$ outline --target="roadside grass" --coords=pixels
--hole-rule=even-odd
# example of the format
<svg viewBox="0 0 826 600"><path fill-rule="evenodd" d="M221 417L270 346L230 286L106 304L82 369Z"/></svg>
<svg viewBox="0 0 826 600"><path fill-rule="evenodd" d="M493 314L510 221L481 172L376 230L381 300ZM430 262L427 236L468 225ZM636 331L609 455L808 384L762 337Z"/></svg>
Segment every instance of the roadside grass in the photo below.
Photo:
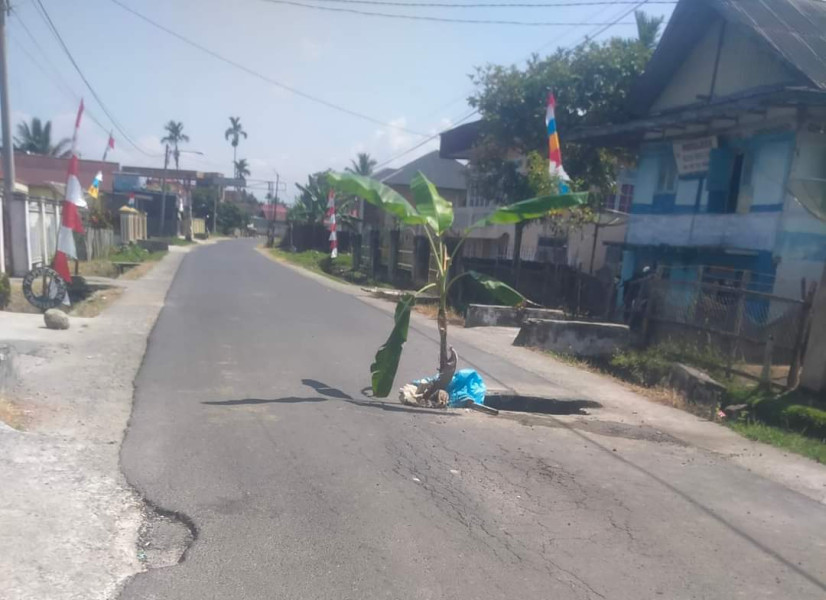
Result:
<svg viewBox="0 0 826 600"><path fill-rule="evenodd" d="M366 273L352 270L352 255L348 253L340 253L336 259L331 259L328 253L315 250L311 250L300 252L291 252L276 248L267 249L262 247L263 251L269 253L273 258L294 264L313 272L323 275L339 282L376 287L392 287L382 282L371 280Z"/></svg>
<svg viewBox="0 0 826 600"><path fill-rule="evenodd" d="M759 422L751 421L736 421L728 424L731 429L751 440L766 443L781 449L810 458L822 464L826 464L826 443L803 435Z"/></svg>
<svg viewBox="0 0 826 600"><path fill-rule="evenodd" d="M84 300L73 305L68 313L73 316L88 318L95 317L102 313L105 309L119 298L123 293L123 288L113 287L105 290L97 290L91 294Z"/></svg>
<svg viewBox="0 0 826 600"><path fill-rule="evenodd" d="M167 237L163 238L158 238L157 241L167 242L170 246L186 246L193 245L197 242L192 241L188 241L184 238L174 237Z"/></svg>
<svg viewBox="0 0 826 600"><path fill-rule="evenodd" d="M799 390L777 393L740 378L725 378L725 360L714 351L669 342L640 350L630 349L621 351L605 360L585 359L548 351L543 352L571 366L617 379L631 390L659 403L677 408L707 419L716 420L718 409L731 405L744 404L748 406L738 419L725 419L721 422L748 439L770 444L786 451L801 455L826 464L826 403ZM700 368L725 386L726 392L721 407L712 407L694 402L666 384L671 364L679 362Z"/></svg>

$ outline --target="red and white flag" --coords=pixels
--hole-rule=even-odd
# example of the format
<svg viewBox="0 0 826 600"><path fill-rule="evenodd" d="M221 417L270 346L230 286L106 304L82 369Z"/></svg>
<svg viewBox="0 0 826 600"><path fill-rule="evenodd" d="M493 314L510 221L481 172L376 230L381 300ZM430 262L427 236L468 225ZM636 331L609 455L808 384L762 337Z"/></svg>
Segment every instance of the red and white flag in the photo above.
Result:
<svg viewBox="0 0 826 600"><path fill-rule="evenodd" d="M329 223L330 233L329 240L330 242L331 258L336 258L338 254L337 247L336 217L335 206L335 192L331 189L328 193L327 218Z"/></svg>
<svg viewBox="0 0 826 600"><path fill-rule="evenodd" d="M87 207L78 177L77 137L84 107L82 99L76 117L75 129L72 137L71 154L68 170L65 196L61 206L62 211L60 228L58 236L57 249L53 262L53 267L62 278L69 284L72 280L69 265L69 259L78 259L73 232L83 233L84 231L80 215L78 209Z"/></svg>

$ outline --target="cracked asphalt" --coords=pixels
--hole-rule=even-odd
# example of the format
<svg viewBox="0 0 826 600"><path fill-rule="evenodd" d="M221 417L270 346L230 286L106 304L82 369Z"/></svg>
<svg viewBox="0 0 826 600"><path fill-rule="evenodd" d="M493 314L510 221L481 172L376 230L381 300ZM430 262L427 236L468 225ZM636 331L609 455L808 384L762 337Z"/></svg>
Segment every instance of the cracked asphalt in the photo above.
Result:
<svg viewBox="0 0 826 600"><path fill-rule="evenodd" d="M373 353L389 332L392 318L383 310L265 258L247 241L234 241L203 248L185 257L152 335L138 380L132 419L122 451L122 467L129 482L156 507L185 516L197 533L182 563L137 575L122 591L123 600L281 598L495 599L822 598L826 595L826 506L712 454L664 436L634 435L634 428L615 424L580 426L579 417L484 415L462 411L424 411L364 397ZM411 331L397 382L432 372L437 347L431 332L419 323ZM532 377L505 359L463 345L458 353L499 382Z"/></svg>

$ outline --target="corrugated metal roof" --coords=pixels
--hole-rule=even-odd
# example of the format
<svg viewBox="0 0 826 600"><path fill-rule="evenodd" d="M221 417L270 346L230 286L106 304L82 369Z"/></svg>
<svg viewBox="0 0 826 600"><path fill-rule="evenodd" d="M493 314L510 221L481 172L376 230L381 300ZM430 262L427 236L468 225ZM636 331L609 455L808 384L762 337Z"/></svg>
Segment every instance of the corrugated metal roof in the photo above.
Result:
<svg viewBox="0 0 826 600"><path fill-rule="evenodd" d="M419 170L438 188L463 190L467 189L466 172L466 167L454 159L444 159L439 156L439 151L433 151L405 165L388 176L380 180L384 183L390 185L408 185Z"/></svg>
<svg viewBox="0 0 826 600"><path fill-rule="evenodd" d="M815 89L826 90L826 0L680 0L674 11L655 52L634 87L630 99L630 105L637 114L646 113L667 84L672 74L686 57L686 49L694 45L707 30L708 24L720 16L728 22L742 27L772 50L788 66L799 75L799 80L789 84L809 86Z"/></svg>

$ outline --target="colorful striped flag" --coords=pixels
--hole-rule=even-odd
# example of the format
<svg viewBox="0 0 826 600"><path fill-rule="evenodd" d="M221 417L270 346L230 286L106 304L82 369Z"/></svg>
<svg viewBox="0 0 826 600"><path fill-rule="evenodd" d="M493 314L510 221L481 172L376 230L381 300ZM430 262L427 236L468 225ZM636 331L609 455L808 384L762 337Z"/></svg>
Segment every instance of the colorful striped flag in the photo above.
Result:
<svg viewBox="0 0 826 600"><path fill-rule="evenodd" d="M335 192L331 188L328 193L327 217L329 225L330 231L329 241L330 239L331 258L335 259L338 255L337 244L337 229L335 209Z"/></svg>
<svg viewBox="0 0 826 600"><path fill-rule="evenodd" d="M559 137L555 117L555 109L556 103L554 95L551 91L548 96L546 115L546 128L548 137L549 149L549 171L551 175L559 177L560 182L558 191L562 194L570 193L569 177L563 168L561 154Z"/></svg>
<svg viewBox="0 0 826 600"><path fill-rule="evenodd" d="M61 205L62 212L60 229L58 234L57 249L53 262L53 269L69 284L72 280L69 265L69 258L77 259L77 255L74 237L74 232L83 234L84 230L78 209L86 207L81 186L78 177L77 137L84 107L82 99L77 115L71 146L71 156L68 168L65 197Z"/></svg>
<svg viewBox="0 0 826 600"><path fill-rule="evenodd" d="M87 192L92 198L97 199L99 195L100 183L101 185L103 174L102 176L102 171L98 171L93 181L92 185L88 188Z"/></svg>

